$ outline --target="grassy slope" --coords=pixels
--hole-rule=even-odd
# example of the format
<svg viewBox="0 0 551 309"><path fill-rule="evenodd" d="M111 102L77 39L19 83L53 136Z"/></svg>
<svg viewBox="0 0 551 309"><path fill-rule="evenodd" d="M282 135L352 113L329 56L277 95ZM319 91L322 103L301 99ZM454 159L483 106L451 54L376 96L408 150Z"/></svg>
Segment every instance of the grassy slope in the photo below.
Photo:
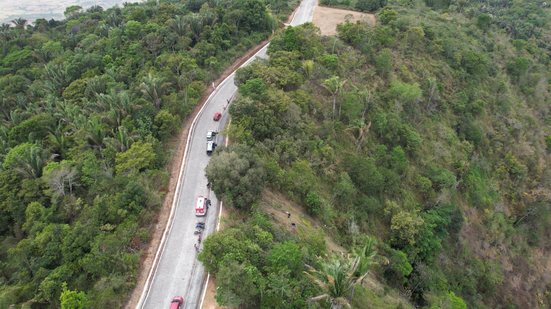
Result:
<svg viewBox="0 0 551 309"><path fill-rule="evenodd" d="M274 130L278 124L284 131L279 136L255 140L263 142L262 151L278 160L281 176L277 188L307 206L306 194L300 191L300 182L307 181L310 192L315 192L326 202L321 211L312 211L338 230L335 236L341 245L348 246L354 237L348 227L351 222L357 223L362 234L377 235L380 240L394 248L407 252L415 271L407 279L405 290L420 304L440 304L442 292L454 291L476 307L493 307L509 303L524 307L548 303L544 295L549 283L544 277L549 271L549 245L545 243L550 231L549 209L550 159L543 139L549 134L549 74L548 55L531 40L513 40L495 25L485 32L463 14L441 13L422 8L397 8L397 19L373 29L352 25L340 35L347 43L322 38L322 55L310 56L308 48L316 46L318 38L309 36L298 47L288 43L292 33L287 33L283 50L298 52L303 66L297 72L306 75L297 90L267 73L257 74L273 88L285 88L285 93L277 93L282 102L290 98L295 106L284 111L285 117L299 117L307 136L296 133L298 127L285 123L270 124ZM447 205L459 213L460 219L454 219L462 228L453 227L454 222L433 227L431 233L444 232L440 238L442 249L432 253L434 257L419 257L424 235L420 228L411 228L416 243L403 244L401 230L392 227L400 210L412 217L422 216L426 228L430 215ZM334 199L341 171L353 172L354 168L345 168L351 157L372 159L376 167L372 172L383 174L383 187L371 191L352 177L355 185L355 205L343 205ZM339 122L331 122L331 97L321 84L334 74L347 81L339 98L343 111ZM367 89L373 94L364 124L370 124L368 134L357 153L358 120L362 120L357 89ZM400 145L407 153L407 165L401 173L395 173L390 149ZM515 72L514 65L521 58L530 62L528 68ZM309 58L315 61L313 72L305 74L304 65ZM290 140L295 150L281 150L282 140ZM386 66L380 54L390 53L390 67ZM296 159L306 160L309 169L293 164ZM398 119L387 127L381 119ZM275 60L269 65L281 68L283 62ZM337 65L330 59L329 54L337 54ZM254 128L255 124L243 122L241 127ZM234 115L235 123L239 124L241 115ZM256 70L267 70L261 65ZM419 139L411 138L417 132Z"/></svg>

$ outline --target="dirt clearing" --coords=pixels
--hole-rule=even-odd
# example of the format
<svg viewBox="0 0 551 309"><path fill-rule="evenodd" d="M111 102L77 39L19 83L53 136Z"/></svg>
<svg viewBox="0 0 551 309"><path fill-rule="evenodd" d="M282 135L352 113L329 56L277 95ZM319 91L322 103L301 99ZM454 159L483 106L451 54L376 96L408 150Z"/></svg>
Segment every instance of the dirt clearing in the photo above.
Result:
<svg viewBox="0 0 551 309"><path fill-rule="evenodd" d="M348 10L325 7L318 6L314 9L313 22L317 27L319 27L322 35L336 35L337 33L336 29L337 25L346 21L354 22L359 21L364 21L373 26L375 25L376 20L373 14L364 13Z"/></svg>

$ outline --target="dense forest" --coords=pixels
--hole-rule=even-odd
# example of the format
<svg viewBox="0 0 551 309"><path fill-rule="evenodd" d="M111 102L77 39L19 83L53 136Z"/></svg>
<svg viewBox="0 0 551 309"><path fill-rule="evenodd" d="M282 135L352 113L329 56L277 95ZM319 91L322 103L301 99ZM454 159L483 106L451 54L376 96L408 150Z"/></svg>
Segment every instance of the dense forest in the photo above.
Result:
<svg viewBox="0 0 551 309"><path fill-rule="evenodd" d="M149 241L149 233L166 189L168 173L165 167L171 155L166 146L209 84L226 67L248 49L268 37L279 22L291 12L298 1L270 0L173 1L161 0L106 9L96 6L84 10L76 6L67 8L64 21L38 19L32 25L22 18L0 28L0 309L13 305L24 308L117 308L122 306L136 281L141 251Z"/></svg>
<svg viewBox="0 0 551 309"><path fill-rule="evenodd" d="M302 308L306 306L372 308L420 307L435 308L545 308L551 307L551 112L551 40L549 3L537 0L454 1L438 0L352 1L324 1L328 4L356 8L364 2L377 3L377 25L373 27L361 22L339 24L337 37L322 37L312 23L279 31L269 47L269 60L256 62L238 71L239 96L230 109L232 123L228 131L232 144L227 148L219 148L207 168L207 175L216 194L235 210L224 230L208 238L200 258L216 279L218 304L244 308ZM294 233L276 222L260 207L273 195L266 192L278 192L325 226L316 233ZM381 295L396 289L408 303L377 303ZM328 235L348 251L338 255L327 248L324 237ZM373 293L365 282L375 279L386 286L382 293Z"/></svg>

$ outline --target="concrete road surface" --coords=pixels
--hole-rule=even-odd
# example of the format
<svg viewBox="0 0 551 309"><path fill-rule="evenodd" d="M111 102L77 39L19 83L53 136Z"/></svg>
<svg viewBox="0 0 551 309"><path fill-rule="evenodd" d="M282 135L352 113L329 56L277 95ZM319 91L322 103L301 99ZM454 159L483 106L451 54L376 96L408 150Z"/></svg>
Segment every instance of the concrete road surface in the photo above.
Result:
<svg viewBox="0 0 551 309"><path fill-rule="evenodd" d="M226 106L231 98L235 95L237 88L234 84L234 74L232 74L215 90L198 116L192 128L183 172L177 193L175 208L170 227L166 235L165 241L160 250L158 263L150 275L149 282L143 292L137 308L157 309L168 308L171 300L175 296L183 296L185 301L184 308L198 308L206 274L203 266L197 259L197 253L194 245L198 243L198 236L194 234L196 222L205 222L206 227L202 239L215 230L220 204L212 191L208 190L205 170L210 158L206 153L206 133L210 130L222 131L228 118ZM317 4L317 0L303 0L291 21L291 25L298 25L312 20L314 8ZM208 196L213 202L205 217L196 217L194 210L198 195ZM266 57L266 46L254 56L244 66L248 64L258 57ZM218 122L213 121L214 112L222 112L224 117ZM222 136L218 136L218 142L221 146L224 142Z"/></svg>

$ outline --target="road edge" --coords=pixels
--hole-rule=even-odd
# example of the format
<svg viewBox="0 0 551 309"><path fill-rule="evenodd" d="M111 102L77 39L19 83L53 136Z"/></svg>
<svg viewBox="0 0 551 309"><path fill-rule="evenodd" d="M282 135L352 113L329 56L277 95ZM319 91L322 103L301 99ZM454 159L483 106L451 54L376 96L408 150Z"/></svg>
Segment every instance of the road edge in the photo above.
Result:
<svg viewBox="0 0 551 309"><path fill-rule="evenodd" d="M148 259L147 255L151 253L151 245L155 245L155 242L161 237L160 242L156 245L155 256L151 265L142 265L148 263L144 262L141 266L141 270L137 280L137 284L129 296L124 308L129 309L143 306L142 302L143 292L146 286L151 286L150 277L152 269L156 267L159 251L162 247L170 220L173 215L173 205L178 193L179 184L181 183L181 176L185 167L185 156L188 152L188 147L189 143L187 141L190 137L193 130L194 122L195 121L205 105L219 87L222 84L239 68L253 57L271 41L271 35L268 39L264 40L250 49L230 65L206 90L191 114L187 116L183 123L182 130L177 136L180 140L182 136L186 138L186 147L183 149L181 157L177 154L173 161L179 162L178 175L178 181L171 186L169 184L169 190L166 197L171 198L170 207L170 214L164 223L164 228L158 232L154 231L146 251L142 255L142 259ZM157 215L157 220L161 216L162 208ZM188 125L193 116L193 121L189 127ZM175 146L176 153L181 152ZM139 298L135 294L139 291ZM175 193L170 196L170 191ZM162 203L166 206L166 200ZM157 227L161 222L157 222ZM147 275L145 281L143 277ZM140 281L144 281L142 285Z"/></svg>
<svg viewBox="0 0 551 309"><path fill-rule="evenodd" d="M166 237L172 226L172 221L174 213L174 205L178 195L182 175L185 168L185 163L186 155L189 151L189 140L195 124L196 119L212 96L224 82L240 68L244 65L252 61L259 52L271 42L273 34L250 49L237 59L227 68L222 73L219 78L212 82L202 96L190 115L187 116L184 122L183 128L178 137L186 136L186 146L183 152L183 156L182 160L178 160L179 147L175 147L177 151L176 157L172 161L180 162L180 166L178 174L178 180L175 185L169 187L166 197L170 197L170 191L174 192L172 199L169 216L164 224L161 240L156 246L155 255L152 264L146 266L147 262L142 263L136 285L130 294L124 307L126 309L143 307L143 303L149 293L149 288L152 283L152 278L156 272L159 260L166 243ZM148 252L150 255L151 247L159 237L162 232L154 232L147 249L145 259L142 252L142 260L146 260ZM302 1L300 0L293 11L288 17L282 28L287 27L294 17L300 6ZM140 292L138 301L134 307L134 304L137 292ZM147 278L143 284L140 284L145 274L147 274ZM194 117L190 126L186 127L191 117ZM162 207L157 215L157 219L161 217ZM204 298L204 291L203 289L201 300L201 306ZM217 231L220 224L218 216ZM210 275L207 272L207 284ZM223 206L221 201L220 207ZM167 203L164 200L163 204ZM159 222L155 225L158 226Z"/></svg>

